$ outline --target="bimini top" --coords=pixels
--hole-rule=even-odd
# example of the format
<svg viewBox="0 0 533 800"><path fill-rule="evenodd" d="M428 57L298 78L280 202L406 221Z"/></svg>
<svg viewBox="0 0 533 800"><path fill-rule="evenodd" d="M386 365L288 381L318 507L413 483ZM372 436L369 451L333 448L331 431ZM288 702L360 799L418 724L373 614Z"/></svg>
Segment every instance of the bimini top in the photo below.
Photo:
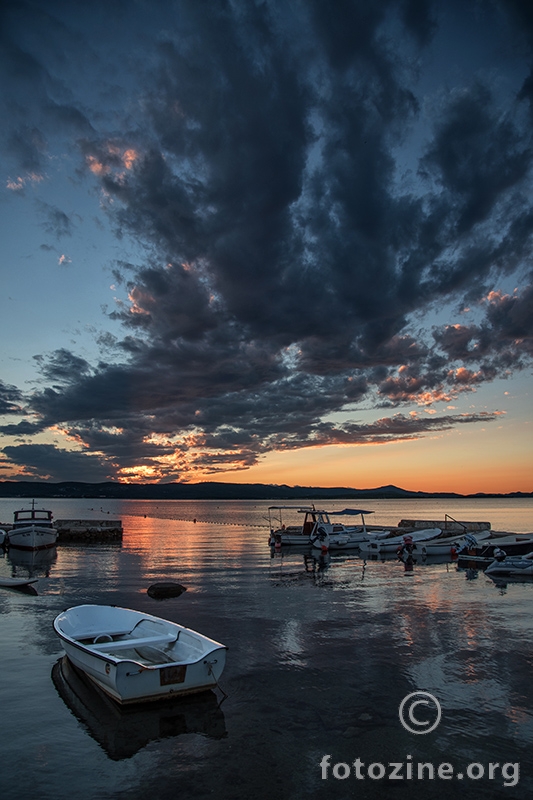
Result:
<svg viewBox="0 0 533 800"><path fill-rule="evenodd" d="M341 515L356 515L369 514L374 513L373 511L357 509L345 509L341 511L335 511L327 512L330 516Z"/></svg>

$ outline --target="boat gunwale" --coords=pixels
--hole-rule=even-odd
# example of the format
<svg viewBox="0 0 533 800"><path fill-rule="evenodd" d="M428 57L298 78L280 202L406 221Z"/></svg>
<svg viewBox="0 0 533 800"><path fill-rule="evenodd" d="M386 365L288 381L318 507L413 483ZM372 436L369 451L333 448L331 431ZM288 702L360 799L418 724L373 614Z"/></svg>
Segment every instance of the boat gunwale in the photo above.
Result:
<svg viewBox="0 0 533 800"><path fill-rule="evenodd" d="M74 606L60 613L53 621L53 628L61 641L70 645L87 655L92 656L100 660L114 664L129 663L139 665L148 670L157 670L165 667L197 664L209 657L214 652L221 649L228 651L227 646L199 632L175 622L154 616L148 613L138 612L133 609L119 609L133 612L141 617L138 622L145 620L168 624L178 630L177 640L181 631L187 631L199 637L203 641L212 645L209 649L204 651L198 658L147 665L135 659L118 657L108 653L104 653L89 647L60 629L58 621L61 616L79 607ZM98 608L121 608L114 606L100 606L96 604L83 604ZM82 638L96 637L103 632L95 631ZM139 647L139 638L134 640ZM104 644L112 645L112 641ZM134 625L129 632L133 631ZM123 642L128 640L117 640Z"/></svg>

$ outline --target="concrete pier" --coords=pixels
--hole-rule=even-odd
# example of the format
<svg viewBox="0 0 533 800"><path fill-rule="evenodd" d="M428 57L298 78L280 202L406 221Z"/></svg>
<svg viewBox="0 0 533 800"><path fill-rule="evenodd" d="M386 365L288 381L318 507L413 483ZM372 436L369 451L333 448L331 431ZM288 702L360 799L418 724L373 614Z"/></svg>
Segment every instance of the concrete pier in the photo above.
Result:
<svg viewBox="0 0 533 800"><path fill-rule="evenodd" d="M407 528L414 530L419 530L429 528L440 528L444 531L450 531L452 534L456 532L473 532L491 529L491 522L458 521L449 519L442 521L416 520L412 520L401 520L398 527L402 529Z"/></svg>
<svg viewBox="0 0 533 800"><path fill-rule="evenodd" d="M58 532L58 543L65 542L100 542L121 540L123 533L122 522L119 520L112 520L108 519L102 520L88 519L90 520L56 519L54 525Z"/></svg>

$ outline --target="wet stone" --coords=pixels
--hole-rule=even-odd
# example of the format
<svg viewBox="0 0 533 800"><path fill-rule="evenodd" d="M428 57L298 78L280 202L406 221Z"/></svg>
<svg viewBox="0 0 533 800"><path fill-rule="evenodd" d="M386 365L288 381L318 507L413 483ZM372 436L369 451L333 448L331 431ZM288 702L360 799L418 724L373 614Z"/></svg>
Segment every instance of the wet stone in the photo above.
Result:
<svg viewBox="0 0 533 800"><path fill-rule="evenodd" d="M163 582L161 583L157 583L152 585L148 588L147 593L150 597L157 599L161 599L180 596L184 592L185 592L187 588L176 582Z"/></svg>

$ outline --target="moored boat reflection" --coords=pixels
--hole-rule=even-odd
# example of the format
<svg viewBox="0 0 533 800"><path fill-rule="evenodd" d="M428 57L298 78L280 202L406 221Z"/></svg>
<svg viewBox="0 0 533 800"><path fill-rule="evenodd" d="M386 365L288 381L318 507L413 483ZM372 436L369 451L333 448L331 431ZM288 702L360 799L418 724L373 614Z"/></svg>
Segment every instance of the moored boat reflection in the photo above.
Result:
<svg viewBox="0 0 533 800"><path fill-rule="evenodd" d="M14 548L10 548L7 553L7 558L13 568L13 576L20 577L24 576L35 577L41 576L45 577L49 577L52 566L57 559L57 547L55 545L47 549L33 550L25 550Z"/></svg>
<svg viewBox="0 0 533 800"><path fill-rule="evenodd" d="M74 667L67 657L63 656L53 666L52 679L59 696L75 717L82 722L90 734L113 761L130 758L151 742L190 733L196 733L215 739L226 737L225 719L217 695L211 690L196 695L184 697L140 707L121 707L103 693L82 673Z"/></svg>

